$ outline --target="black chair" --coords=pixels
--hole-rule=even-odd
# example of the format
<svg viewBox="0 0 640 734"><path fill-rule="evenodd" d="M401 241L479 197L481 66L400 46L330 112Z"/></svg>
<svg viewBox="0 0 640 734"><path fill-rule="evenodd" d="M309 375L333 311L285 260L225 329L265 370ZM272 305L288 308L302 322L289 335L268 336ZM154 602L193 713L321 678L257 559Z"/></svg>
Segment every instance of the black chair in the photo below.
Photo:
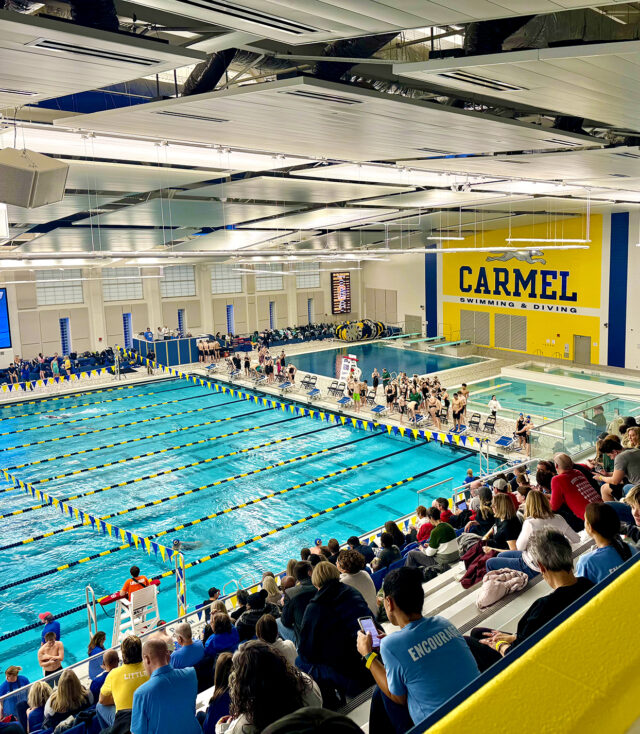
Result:
<svg viewBox="0 0 640 734"><path fill-rule="evenodd" d="M473 413L469 421L469 427L471 430L478 431L480 426L481 416L479 413Z"/></svg>
<svg viewBox="0 0 640 734"><path fill-rule="evenodd" d="M440 411L439 416L440 422L444 424L448 424L448 415L447 417L448 412L446 408L442 407Z"/></svg>
<svg viewBox="0 0 640 734"><path fill-rule="evenodd" d="M327 390L328 394L335 397L338 393L337 394L339 384L337 380L333 380Z"/></svg>
<svg viewBox="0 0 640 734"><path fill-rule="evenodd" d="M490 414L485 421L482 429L486 432L495 433L496 421L496 417Z"/></svg>

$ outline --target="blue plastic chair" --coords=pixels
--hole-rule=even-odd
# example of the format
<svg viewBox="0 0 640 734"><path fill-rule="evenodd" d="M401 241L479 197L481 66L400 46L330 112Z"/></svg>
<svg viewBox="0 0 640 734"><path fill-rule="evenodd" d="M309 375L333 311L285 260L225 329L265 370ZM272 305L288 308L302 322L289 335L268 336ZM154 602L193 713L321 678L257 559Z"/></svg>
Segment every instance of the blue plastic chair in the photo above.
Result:
<svg viewBox="0 0 640 734"><path fill-rule="evenodd" d="M388 571L388 568L383 568L373 573L372 578L376 591L378 591L382 586L383 581Z"/></svg>

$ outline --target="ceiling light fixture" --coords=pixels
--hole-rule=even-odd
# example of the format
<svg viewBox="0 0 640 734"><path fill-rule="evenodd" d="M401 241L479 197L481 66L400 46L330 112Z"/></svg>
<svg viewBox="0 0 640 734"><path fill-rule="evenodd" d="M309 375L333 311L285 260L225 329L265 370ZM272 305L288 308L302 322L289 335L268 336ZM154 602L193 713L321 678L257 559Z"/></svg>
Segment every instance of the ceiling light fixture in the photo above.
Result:
<svg viewBox="0 0 640 734"><path fill-rule="evenodd" d="M549 243L589 243L592 241L589 239L581 239L559 238L514 238L510 237L505 239L506 242L526 242Z"/></svg>

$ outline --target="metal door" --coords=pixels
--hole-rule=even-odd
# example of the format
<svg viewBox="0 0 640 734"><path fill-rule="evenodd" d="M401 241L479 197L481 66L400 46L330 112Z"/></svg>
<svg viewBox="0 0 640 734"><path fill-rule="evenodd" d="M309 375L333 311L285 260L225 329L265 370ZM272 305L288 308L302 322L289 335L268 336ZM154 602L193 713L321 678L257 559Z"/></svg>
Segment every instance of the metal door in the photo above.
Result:
<svg viewBox="0 0 640 734"><path fill-rule="evenodd" d="M581 364L591 364L591 338L587 336L574 335L574 362Z"/></svg>

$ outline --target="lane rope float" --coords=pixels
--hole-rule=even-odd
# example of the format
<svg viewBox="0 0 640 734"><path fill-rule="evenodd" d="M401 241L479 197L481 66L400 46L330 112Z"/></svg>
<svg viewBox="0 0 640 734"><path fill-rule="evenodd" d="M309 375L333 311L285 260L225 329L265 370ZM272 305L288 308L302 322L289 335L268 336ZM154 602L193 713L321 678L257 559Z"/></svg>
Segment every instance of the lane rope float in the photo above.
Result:
<svg viewBox="0 0 640 734"><path fill-rule="evenodd" d="M40 403L70 399L76 396L77 393L70 393L72 394L60 395L54 397L42 398L38 397L12 404L7 403L2 407L5 408L12 407L13 405L25 403ZM129 384L110 388L84 390L84 394L95 394L123 390L130 390L138 387L138 384ZM168 379L166 380L161 380L158 382L169 382L172 380Z"/></svg>

